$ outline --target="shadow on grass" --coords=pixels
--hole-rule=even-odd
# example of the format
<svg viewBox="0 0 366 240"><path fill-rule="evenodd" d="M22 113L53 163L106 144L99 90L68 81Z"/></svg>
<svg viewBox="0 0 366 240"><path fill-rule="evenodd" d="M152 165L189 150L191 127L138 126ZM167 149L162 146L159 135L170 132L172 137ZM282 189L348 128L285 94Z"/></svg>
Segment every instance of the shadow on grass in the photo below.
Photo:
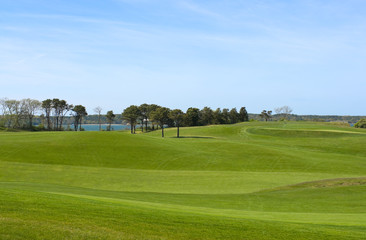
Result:
<svg viewBox="0 0 366 240"><path fill-rule="evenodd" d="M214 137L210 137L198 136L180 136L179 138L187 138L202 139L214 139ZM173 138L177 138L176 136L174 137L170 137Z"/></svg>

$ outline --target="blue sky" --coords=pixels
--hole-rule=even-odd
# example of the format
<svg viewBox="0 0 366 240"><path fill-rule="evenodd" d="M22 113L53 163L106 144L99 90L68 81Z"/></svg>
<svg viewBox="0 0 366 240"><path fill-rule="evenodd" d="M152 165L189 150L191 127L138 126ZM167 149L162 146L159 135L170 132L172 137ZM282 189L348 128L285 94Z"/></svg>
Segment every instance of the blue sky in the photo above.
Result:
<svg viewBox="0 0 366 240"><path fill-rule="evenodd" d="M144 0L24 0L10 1L0 0L0 98L33 98L41 100L57 97L72 103L85 105L91 114L94 107L101 106L104 112L112 110L118 113L131 104L154 103L173 108L186 109L190 107L228 108L246 106L249 112L258 113L264 109L270 110L285 105L291 106L296 114L316 114L365 115L366 87L366 0L311 0L295 1L263 0L242 1Z"/></svg>

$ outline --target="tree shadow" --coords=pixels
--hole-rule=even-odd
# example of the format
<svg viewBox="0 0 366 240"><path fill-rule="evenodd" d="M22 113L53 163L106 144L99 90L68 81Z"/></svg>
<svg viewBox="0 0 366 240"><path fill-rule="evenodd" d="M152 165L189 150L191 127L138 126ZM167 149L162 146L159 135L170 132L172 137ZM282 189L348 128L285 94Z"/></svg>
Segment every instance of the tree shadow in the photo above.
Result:
<svg viewBox="0 0 366 240"><path fill-rule="evenodd" d="M180 136L179 138L187 138L202 139L214 139L214 137L210 137L200 136ZM177 138L179 137L174 136L176 137L170 137L173 138Z"/></svg>

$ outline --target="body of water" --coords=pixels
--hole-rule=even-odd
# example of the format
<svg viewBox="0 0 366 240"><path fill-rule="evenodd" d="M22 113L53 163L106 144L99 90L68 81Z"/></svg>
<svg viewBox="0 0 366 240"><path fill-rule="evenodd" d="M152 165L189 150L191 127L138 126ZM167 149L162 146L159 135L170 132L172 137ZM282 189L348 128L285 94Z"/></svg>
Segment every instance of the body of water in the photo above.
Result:
<svg viewBox="0 0 366 240"><path fill-rule="evenodd" d="M82 124L82 129L83 127L85 131L99 131L99 124ZM130 125L112 124L111 127L111 131L126 130L130 130ZM102 130L106 130L108 126L108 124L101 124L101 126ZM73 124L72 126L71 124L70 127L73 131L74 127ZM141 126L136 125L136 129ZM67 126L64 126L65 129L67 129Z"/></svg>

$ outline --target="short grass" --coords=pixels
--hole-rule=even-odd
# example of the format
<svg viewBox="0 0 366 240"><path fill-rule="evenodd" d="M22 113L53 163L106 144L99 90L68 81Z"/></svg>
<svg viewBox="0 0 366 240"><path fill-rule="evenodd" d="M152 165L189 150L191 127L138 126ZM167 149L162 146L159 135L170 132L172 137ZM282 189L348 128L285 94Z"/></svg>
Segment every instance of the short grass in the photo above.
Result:
<svg viewBox="0 0 366 240"><path fill-rule="evenodd" d="M323 123L279 122L254 122L233 125L181 128L181 139L175 138L175 129L166 129L166 137L162 139L159 131L134 135L124 132L0 132L0 239L366 239L366 130Z"/></svg>

